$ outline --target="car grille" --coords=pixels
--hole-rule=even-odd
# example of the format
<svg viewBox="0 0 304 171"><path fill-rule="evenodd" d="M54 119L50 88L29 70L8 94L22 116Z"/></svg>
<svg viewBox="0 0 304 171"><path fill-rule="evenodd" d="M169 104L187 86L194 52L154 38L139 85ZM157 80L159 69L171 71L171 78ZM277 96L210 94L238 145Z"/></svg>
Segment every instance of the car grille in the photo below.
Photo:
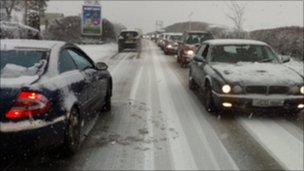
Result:
<svg viewBox="0 0 304 171"><path fill-rule="evenodd" d="M247 86L246 88L246 92L250 94L267 94L267 87L265 86Z"/></svg>
<svg viewBox="0 0 304 171"><path fill-rule="evenodd" d="M251 94L288 94L289 92L289 87L283 86L246 86L246 93Z"/></svg>
<svg viewBox="0 0 304 171"><path fill-rule="evenodd" d="M268 92L268 94L288 94L289 90L289 88L285 86L270 86Z"/></svg>

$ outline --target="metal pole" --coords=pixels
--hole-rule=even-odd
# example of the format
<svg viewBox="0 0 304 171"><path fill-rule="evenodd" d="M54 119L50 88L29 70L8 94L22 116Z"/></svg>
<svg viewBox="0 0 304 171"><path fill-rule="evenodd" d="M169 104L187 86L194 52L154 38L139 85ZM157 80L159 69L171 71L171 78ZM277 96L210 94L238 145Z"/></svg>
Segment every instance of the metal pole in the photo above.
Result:
<svg viewBox="0 0 304 171"><path fill-rule="evenodd" d="M25 4L25 9L24 20L24 24L27 25L27 18L28 4L28 0L24 0Z"/></svg>

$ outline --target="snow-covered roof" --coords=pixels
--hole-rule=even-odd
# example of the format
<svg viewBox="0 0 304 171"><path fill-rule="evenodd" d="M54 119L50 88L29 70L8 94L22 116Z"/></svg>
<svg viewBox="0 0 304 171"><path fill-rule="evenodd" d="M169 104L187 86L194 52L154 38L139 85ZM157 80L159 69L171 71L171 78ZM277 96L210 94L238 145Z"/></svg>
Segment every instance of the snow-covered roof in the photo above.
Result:
<svg viewBox="0 0 304 171"><path fill-rule="evenodd" d="M265 43L260 41L245 39L211 39L213 40L204 41L207 43L211 45L229 45L231 44L236 45L240 44L253 45L268 45Z"/></svg>
<svg viewBox="0 0 304 171"><path fill-rule="evenodd" d="M162 33L165 35L173 35L171 36L178 35L183 35L183 33L173 32L168 32L166 33Z"/></svg>
<svg viewBox="0 0 304 171"><path fill-rule="evenodd" d="M5 50L20 49L51 49L56 45L61 45L65 44L65 42L59 41L51 41L39 40L21 39L1 39L1 50Z"/></svg>

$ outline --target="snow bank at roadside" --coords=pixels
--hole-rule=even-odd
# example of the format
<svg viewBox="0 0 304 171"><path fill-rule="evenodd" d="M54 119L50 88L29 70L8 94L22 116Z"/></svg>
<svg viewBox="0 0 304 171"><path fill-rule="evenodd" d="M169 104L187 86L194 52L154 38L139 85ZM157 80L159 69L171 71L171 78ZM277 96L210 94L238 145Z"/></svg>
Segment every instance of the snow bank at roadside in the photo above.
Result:
<svg viewBox="0 0 304 171"><path fill-rule="evenodd" d="M115 43L107 43L109 44L95 45L78 45L81 49L85 51L95 62L101 62L105 60L105 58L110 57L116 54L117 53L118 45Z"/></svg>

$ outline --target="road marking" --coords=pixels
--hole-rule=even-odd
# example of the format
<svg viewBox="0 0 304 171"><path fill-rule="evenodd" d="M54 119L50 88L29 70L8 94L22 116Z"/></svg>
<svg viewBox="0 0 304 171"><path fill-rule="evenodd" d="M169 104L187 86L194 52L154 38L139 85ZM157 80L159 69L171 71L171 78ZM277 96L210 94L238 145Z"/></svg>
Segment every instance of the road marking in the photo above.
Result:
<svg viewBox="0 0 304 171"><path fill-rule="evenodd" d="M152 139L154 136L152 121L152 104L151 100L152 96L151 94L152 90L151 83L152 85L151 78L151 72L149 69L149 74L148 89L147 102L147 106L151 109L146 112L147 116L146 122L147 124L148 133L146 136L147 139ZM154 143L152 140L151 143L147 144L147 145L150 150L145 151L144 154L145 157L144 162L144 170L154 170L154 164L155 166L154 157Z"/></svg>
<svg viewBox="0 0 304 171"><path fill-rule="evenodd" d="M151 143L147 144L149 150L144 151L144 166L143 170L154 170L154 145L152 141ZM143 67L141 66L137 74L131 89L130 95L130 99L136 99L136 94L138 91L139 86L141 78L143 71ZM151 110L149 110L146 112L147 118L146 123L147 125L148 133L149 134L145 135L145 139L151 139L149 138L153 137L153 127L151 121L151 114L152 116ZM152 107L151 102L151 80L149 76L148 88L147 105L148 107Z"/></svg>
<svg viewBox="0 0 304 171"><path fill-rule="evenodd" d="M177 116L176 118L176 110L171 106L174 106L173 102L168 93L169 91L170 93L168 86L167 88L166 79L163 73L164 73L163 69L157 55L154 51L151 50L151 58L153 58L152 62L153 66L155 69L156 73L155 73L157 80L160 80L159 85L158 83L159 89L159 94L161 102L160 101L161 108L164 114L167 119L167 121L169 128L175 128L179 133L180 134L179 139L173 140L169 139L169 142L172 153L173 165L176 168L172 168L174 171L174 169L189 170L196 170L198 169L192 154L188 143L186 139L184 138L186 137L181 125L180 124L181 122ZM167 136L173 134L167 130L166 131ZM149 47L153 46L152 47L154 46L150 43Z"/></svg>
<svg viewBox="0 0 304 171"><path fill-rule="evenodd" d="M117 74L116 73L119 69L123 63L127 58L127 56L131 54L132 53L126 53L123 57L121 61L120 59L120 62L114 67L116 68L110 69L110 73L113 75Z"/></svg>
<svg viewBox="0 0 304 171"><path fill-rule="evenodd" d="M244 119L239 119L239 121L244 128L260 143L260 145L264 147L267 152L271 155L284 167L288 170L304 170L303 163L303 142L299 140L292 135L287 131L279 125L273 121L268 121L263 120L263 122L256 119L250 119L252 120Z"/></svg>

